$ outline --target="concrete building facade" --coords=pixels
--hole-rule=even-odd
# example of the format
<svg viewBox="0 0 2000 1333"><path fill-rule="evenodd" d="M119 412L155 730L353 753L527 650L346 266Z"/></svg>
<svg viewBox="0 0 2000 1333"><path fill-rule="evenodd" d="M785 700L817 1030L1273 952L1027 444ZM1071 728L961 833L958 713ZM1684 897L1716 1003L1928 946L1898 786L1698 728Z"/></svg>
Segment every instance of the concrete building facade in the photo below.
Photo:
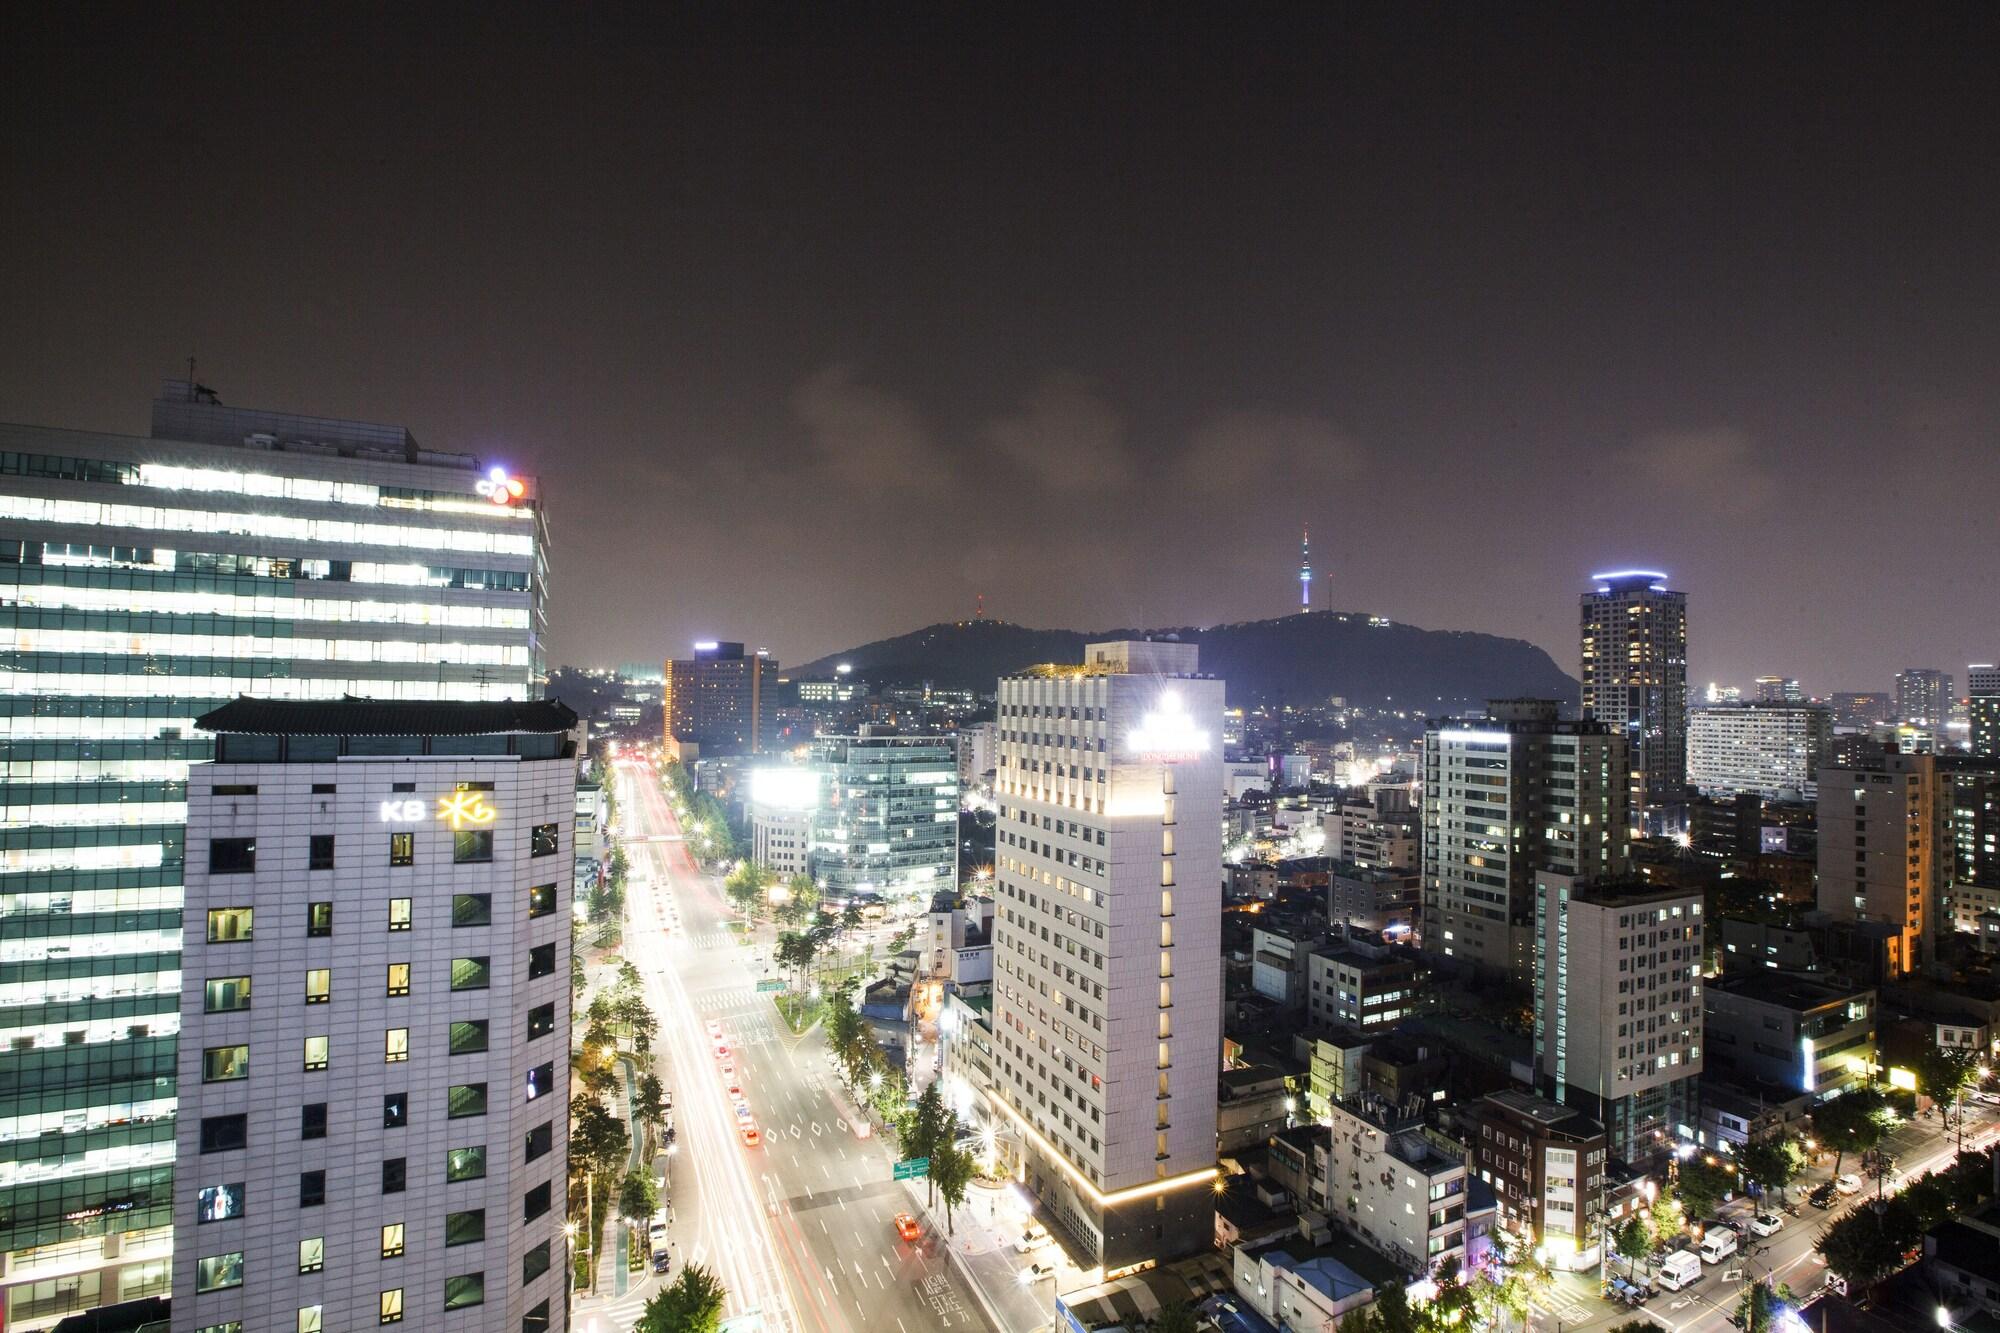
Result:
<svg viewBox="0 0 2000 1333"><path fill-rule="evenodd" d="M741 642L701 641L693 645L692 657L665 661L662 694L665 752L686 762L704 754L758 754L775 742L779 665L761 649L749 653Z"/></svg>
<svg viewBox="0 0 2000 1333"><path fill-rule="evenodd" d="M1896 928L1898 937L1890 941L1892 969L1901 974L1917 969L1927 955L1929 941L1939 925L1946 876L1941 869L1948 858L1950 803L1942 789L1935 755L1877 752L1852 765L1823 768L1817 803L1818 908L1839 919L1883 923Z"/></svg>
<svg viewBox="0 0 2000 1333"><path fill-rule="evenodd" d="M1758 703L1697 708L1690 714L1688 734L1688 784L1708 797L1752 793L1770 800L1795 801L1815 798L1818 770L1827 762L1832 733L1831 715L1824 708L1796 703Z"/></svg>
<svg viewBox="0 0 2000 1333"><path fill-rule="evenodd" d="M1700 893L1625 880L1591 881L1545 872L1538 877L1537 929L1540 943L1535 964L1535 1058L1545 1094L1604 1123L1614 1155L1636 1164L1651 1160L1691 1134L1697 1119L1697 1084L1703 1065L1703 898Z"/></svg>
<svg viewBox="0 0 2000 1333"><path fill-rule="evenodd" d="M576 716L561 704L280 703L244 699L203 716L200 726L217 734L217 759L191 770L178 1078L186 1094L177 1132L173 1329L338 1329L402 1322L431 1330L564 1327L570 1004L569 936Z"/></svg>
<svg viewBox="0 0 2000 1333"><path fill-rule="evenodd" d="M1085 663L1034 668L999 681L994 979L995 1091L990 1103L1017 1129L1024 1148L1019 1174L1086 1256L1112 1269L1208 1246L1212 1230L1216 1111L1223 993L1220 935L1223 682L1200 674L1194 645L1149 642L1087 644Z"/></svg>

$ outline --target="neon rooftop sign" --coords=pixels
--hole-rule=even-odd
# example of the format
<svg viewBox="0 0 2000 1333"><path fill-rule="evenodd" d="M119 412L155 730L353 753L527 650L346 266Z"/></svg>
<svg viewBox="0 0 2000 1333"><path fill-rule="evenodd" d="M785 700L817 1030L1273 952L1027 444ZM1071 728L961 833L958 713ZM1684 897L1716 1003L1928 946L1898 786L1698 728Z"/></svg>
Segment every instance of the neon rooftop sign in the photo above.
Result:
<svg viewBox="0 0 2000 1333"><path fill-rule="evenodd" d="M497 505L508 506L525 496L525 484L521 479L511 476L503 467L492 467L486 476L476 483L475 492Z"/></svg>

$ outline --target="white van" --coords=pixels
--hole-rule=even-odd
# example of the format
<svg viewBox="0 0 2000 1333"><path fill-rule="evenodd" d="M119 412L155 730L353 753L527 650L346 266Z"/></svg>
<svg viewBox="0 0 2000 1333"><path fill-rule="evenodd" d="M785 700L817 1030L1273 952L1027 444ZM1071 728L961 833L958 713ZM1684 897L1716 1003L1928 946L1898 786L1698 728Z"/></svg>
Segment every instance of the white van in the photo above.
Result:
<svg viewBox="0 0 2000 1333"><path fill-rule="evenodd" d="M656 1251L664 1248L668 1241L668 1211L663 1206L652 1215L647 1228L649 1248Z"/></svg>
<svg viewBox="0 0 2000 1333"><path fill-rule="evenodd" d="M1663 1257L1655 1277L1660 1286L1670 1290L1681 1290L1699 1279L1702 1273L1701 1260L1692 1250L1676 1250Z"/></svg>
<svg viewBox="0 0 2000 1333"><path fill-rule="evenodd" d="M1699 1252L1701 1260L1708 1264L1715 1264L1737 1251L1739 1240L1737 1233L1731 1228L1719 1225L1708 1228L1704 1236Z"/></svg>

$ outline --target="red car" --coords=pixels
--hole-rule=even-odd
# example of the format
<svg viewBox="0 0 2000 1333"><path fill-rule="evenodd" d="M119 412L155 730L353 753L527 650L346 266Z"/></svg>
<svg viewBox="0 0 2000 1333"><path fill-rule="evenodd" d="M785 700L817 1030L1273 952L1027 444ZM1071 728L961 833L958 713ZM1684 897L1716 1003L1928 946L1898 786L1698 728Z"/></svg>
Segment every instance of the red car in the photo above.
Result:
<svg viewBox="0 0 2000 1333"><path fill-rule="evenodd" d="M898 1233L903 1240L913 1242L918 1240L922 1233L919 1225L912 1215L905 1213L898 1213L894 1219L894 1224Z"/></svg>
<svg viewBox="0 0 2000 1333"><path fill-rule="evenodd" d="M741 1126L741 1136L745 1147L758 1147L761 1142L761 1133L755 1124L746 1123Z"/></svg>

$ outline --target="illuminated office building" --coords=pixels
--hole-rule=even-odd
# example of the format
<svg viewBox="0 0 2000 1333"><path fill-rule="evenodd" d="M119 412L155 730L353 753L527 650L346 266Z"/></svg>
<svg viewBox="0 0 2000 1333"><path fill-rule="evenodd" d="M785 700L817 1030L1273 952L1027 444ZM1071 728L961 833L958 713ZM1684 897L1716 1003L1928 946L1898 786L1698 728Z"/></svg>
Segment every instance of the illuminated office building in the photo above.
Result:
<svg viewBox="0 0 2000 1333"><path fill-rule="evenodd" d="M497 703L276 702L242 698L203 717L217 757L190 770L178 1077L186 1090L176 1131L174 1327L192 1330L351 1330L396 1323L423 1330L554 1330L564 1326L570 1029L570 935L578 717L561 703L543 700Z"/></svg>
<svg viewBox="0 0 2000 1333"><path fill-rule="evenodd" d="M1815 796L1818 769L1827 762L1833 728L1828 710L1816 706L1785 702L1760 703L1695 708L1690 714L1688 744L1688 784L1709 797L1751 792L1772 800L1811 800Z"/></svg>
<svg viewBox="0 0 2000 1333"><path fill-rule="evenodd" d="M1213 1229L1217 1089L1223 994L1220 939L1223 681L1199 675L1196 645L1143 641L1087 644L1084 663L1032 668L999 681L995 799L998 805L993 983L994 1109L1015 1131L1023 1183L1072 1238L1085 1263L1109 1270L1210 1248Z"/></svg>
<svg viewBox="0 0 2000 1333"><path fill-rule="evenodd" d="M818 775L818 791L810 821L809 870L826 894L844 898L860 892L899 897L956 889L958 882L958 827L959 793L955 738L942 735L820 737L814 744L811 770Z"/></svg>
<svg viewBox="0 0 2000 1333"><path fill-rule="evenodd" d="M1665 573L1629 570L1593 575L1594 589L1580 596L1582 713L1626 734L1632 771L1632 813L1678 804L1684 799L1686 780L1687 647L1686 594L1668 589Z"/></svg>
<svg viewBox="0 0 2000 1333"><path fill-rule="evenodd" d="M401 427L228 407L187 381L169 381L153 408L149 437L0 425L0 615L11 635L0 680L5 812L0 849L0 1283L7 1330L39 1330L76 1311L169 1290L188 767L214 751L194 720L239 694L274 699L506 700L539 697L547 549L536 485L461 455L425 450Z"/></svg>
<svg viewBox="0 0 2000 1333"><path fill-rule="evenodd" d="M1951 794L1941 779L1935 755L1890 752L1865 756L1850 764L1830 764L1821 770L1817 798L1817 907L1837 919L1885 924L1897 930L1888 941L1888 968L1896 976L1917 970L1936 947L1935 933L1944 928L1951 858Z"/></svg>

